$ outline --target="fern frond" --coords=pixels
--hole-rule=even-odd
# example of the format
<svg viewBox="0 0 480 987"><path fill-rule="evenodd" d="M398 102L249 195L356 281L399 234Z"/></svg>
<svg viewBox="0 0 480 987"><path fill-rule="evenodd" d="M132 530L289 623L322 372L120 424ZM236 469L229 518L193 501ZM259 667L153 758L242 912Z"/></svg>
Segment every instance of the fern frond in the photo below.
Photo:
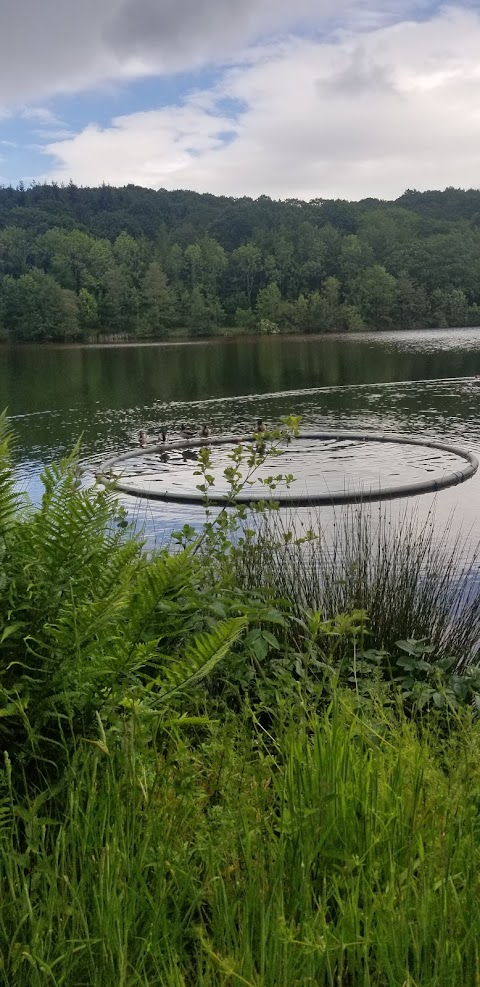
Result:
<svg viewBox="0 0 480 987"><path fill-rule="evenodd" d="M150 687L155 686L161 690L161 694L157 697L155 705L164 703L177 693L184 690L211 672L233 646L247 626L246 618L232 618L221 622L211 631L198 634L187 647L183 655L166 661L159 676Z"/></svg>
<svg viewBox="0 0 480 987"><path fill-rule="evenodd" d="M6 532L16 516L21 500L20 495L15 491L13 466L11 460L10 449L12 438L12 433L7 420L6 410L0 414L0 541L4 538Z"/></svg>
<svg viewBox="0 0 480 987"><path fill-rule="evenodd" d="M159 608L163 609L166 620L174 599L181 593L191 580L192 570L192 561L191 554L186 550L173 555L164 555L152 560L144 568L140 569L132 591L131 606L131 618L129 622L129 636L132 641L137 641L153 619L154 615Z"/></svg>

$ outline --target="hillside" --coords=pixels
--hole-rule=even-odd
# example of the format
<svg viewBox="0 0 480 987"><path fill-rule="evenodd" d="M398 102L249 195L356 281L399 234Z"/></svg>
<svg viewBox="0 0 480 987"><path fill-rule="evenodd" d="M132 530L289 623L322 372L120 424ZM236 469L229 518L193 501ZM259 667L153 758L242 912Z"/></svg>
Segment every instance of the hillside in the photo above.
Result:
<svg viewBox="0 0 480 987"><path fill-rule="evenodd" d="M193 335L213 333L235 325L240 331L291 331L296 332L475 325L480 323L480 190L406 191L395 203L369 199L357 203L338 200L274 201L267 197L235 199L186 191L157 191L135 187L79 188L72 184L67 186L47 185L0 189L0 331L3 339L28 340L87 338L116 335L161 337L180 330Z"/></svg>

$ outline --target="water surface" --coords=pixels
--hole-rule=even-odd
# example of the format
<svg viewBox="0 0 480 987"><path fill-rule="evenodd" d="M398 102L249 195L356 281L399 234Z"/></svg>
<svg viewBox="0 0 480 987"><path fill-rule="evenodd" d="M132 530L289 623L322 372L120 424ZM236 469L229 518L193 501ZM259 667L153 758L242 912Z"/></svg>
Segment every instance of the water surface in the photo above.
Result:
<svg viewBox="0 0 480 987"><path fill-rule="evenodd" d="M258 416L274 424L283 414L301 414L303 427L389 430L453 441L480 455L480 329L470 329L294 338L277 337L211 341L189 344L82 347L33 346L0 348L0 402L8 408L17 435L16 458L19 482L37 500L40 490L38 477L43 465L69 451L78 437L82 434L82 457L89 476L105 456L134 447L140 427L154 437L164 425L172 436L183 422L199 427L206 420L213 433L226 430L251 431ZM480 538L480 476L460 486L440 493L436 501L436 526L443 527L454 509L456 525ZM157 531L200 518L195 508L141 503L131 507L153 522ZM427 516L434 500L429 494L411 500L406 507ZM380 446L376 458L368 464L376 476L385 468ZM398 503L395 509L401 513L406 503Z"/></svg>

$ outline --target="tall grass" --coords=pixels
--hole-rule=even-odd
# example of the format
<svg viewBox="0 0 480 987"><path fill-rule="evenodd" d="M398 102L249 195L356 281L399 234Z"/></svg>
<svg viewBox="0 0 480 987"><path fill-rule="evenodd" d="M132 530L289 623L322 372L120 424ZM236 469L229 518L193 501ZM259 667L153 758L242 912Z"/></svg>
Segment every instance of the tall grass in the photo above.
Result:
<svg viewBox="0 0 480 987"><path fill-rule="evenodd" d="M244 719L211 728L199 745L178 738L162 752L139 753L132 737L120 758L88 745L71 760L67 807L61 820L45 819L41 805L5 791L0 832L0 978L5 987L178 987L208 987L243 984L259 987L348 987L462 987L478 983L480 920L479 872L480 856L480 734L467 712L458 721L456 734L443 745L379 703L355 711L351 696L337 691L330 709L318 717L280 723L274 741Z"/></svg>
<svg viewBox="0 0 480 987"><path fill-rule="evenodd" d="M0 418L0 739L4 754L0 769L0 985L7 987L343 987L461 987L480 983L480 726L466 703L431 711L418 723L405 713L394 685L342 688L335 674L307 689L295 667L307 668L321 653L304 608L335 614L358 606L369 611L373 644L387 644L398 636L430 636L440 651L456 647L465 661L473 654L479 620L475 604L461 599L461 543L450 549L413 528L368 528L364 515L355 515L330 538L296 544L283 536L279 518L238 550L220 525L205 540L209 557L188 547L148 557L120 523L111 491L79 491L73 459L44 472L44 500L36 513L15 498L6 422ZM198 684L227 654L233 692ZM295 651L295 616L304 617L304 654ZM274 673L268 649L285 661L283 677ZM271 593L291 599L284 611L271 604Z"/></svg>
<svg viewBox="0 0 480 987"><path fill-rule="evenodd" d="M372 641L378 647L391 648L397 639L427 637L435 646L436 656L450 654L457 657L460 667L464 667L476 658L480 640L480 546L457 534L453 537L451 523L438 531L433 510L427 522L421 521L410 511L394 521L387 506L374 513L368 505L341 510L328 527L324 527L321 512L313 515L314 540L291 538L292 524L279 512L260 520L255 539L247 543L237 560L237 578L244 587L268 586L275 595L289 601L298 615L308 608L322 611L326 618L358 608L367 610Z"/></svg>

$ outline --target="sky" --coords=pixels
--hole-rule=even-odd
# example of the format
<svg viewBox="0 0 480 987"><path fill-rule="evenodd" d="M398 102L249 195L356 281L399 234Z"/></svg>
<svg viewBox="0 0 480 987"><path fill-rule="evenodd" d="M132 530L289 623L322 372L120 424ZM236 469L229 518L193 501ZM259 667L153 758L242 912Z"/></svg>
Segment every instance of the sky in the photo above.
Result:
<svg viewBox="0 0 480 987"><path fill-rule="evenodd" d="M79 185L128 184L170 189L189 189L223 195L282 198L395 198L408 188L480 187L480 0L443 4L430 0L81 0L0 0L0 184L39 181L74 182Z"/></svg>

